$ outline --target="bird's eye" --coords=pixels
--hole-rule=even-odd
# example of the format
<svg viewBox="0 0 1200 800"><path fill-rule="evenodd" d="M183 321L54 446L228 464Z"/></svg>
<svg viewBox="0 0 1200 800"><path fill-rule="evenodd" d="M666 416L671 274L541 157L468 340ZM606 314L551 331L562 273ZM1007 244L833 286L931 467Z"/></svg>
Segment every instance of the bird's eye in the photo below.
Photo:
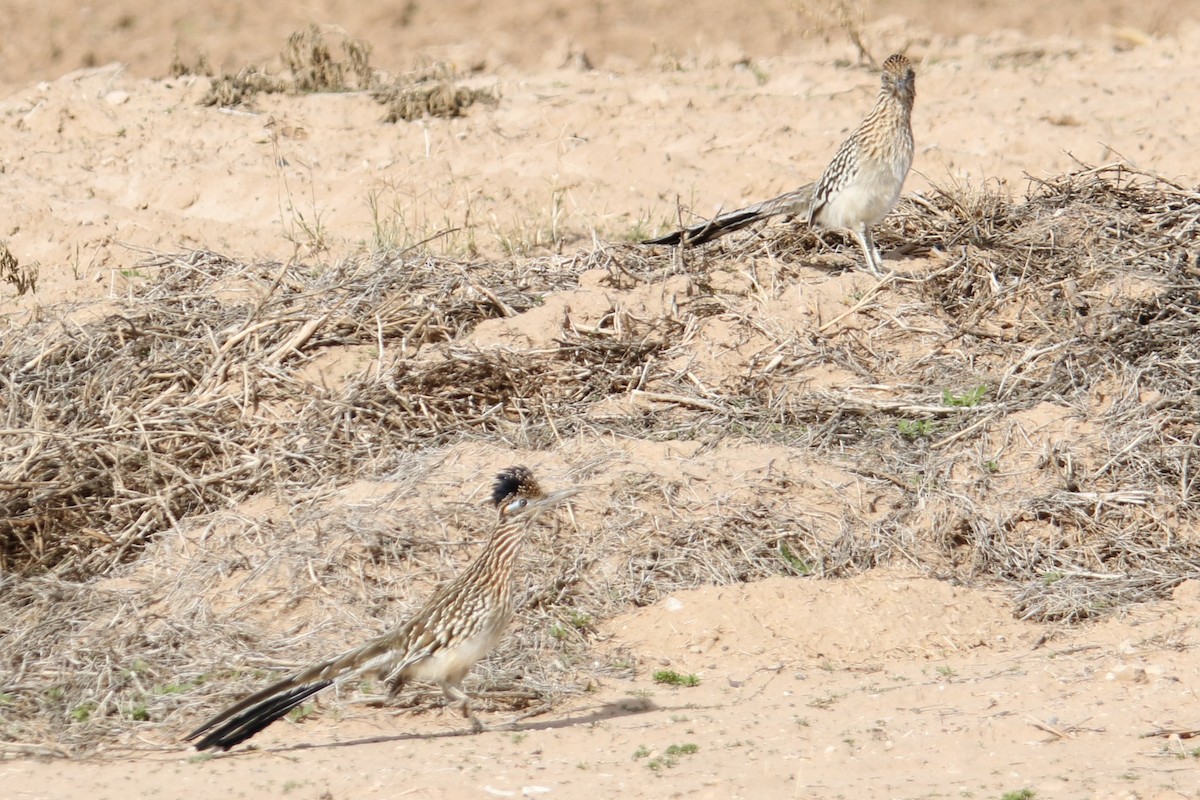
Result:
<svg viewBox="0 0 1200 800"><path fill-rule="evenodd" d="M527 506L528 502L527 498L519 498L514 500L507 506L506 511L508 513L512 513L521 509Z"/></svg>

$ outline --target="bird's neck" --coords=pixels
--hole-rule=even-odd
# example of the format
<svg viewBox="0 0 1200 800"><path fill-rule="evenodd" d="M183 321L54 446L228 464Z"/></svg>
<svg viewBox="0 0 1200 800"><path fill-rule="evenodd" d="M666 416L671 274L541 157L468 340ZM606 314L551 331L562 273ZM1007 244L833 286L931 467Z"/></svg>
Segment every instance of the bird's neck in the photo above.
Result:
<svg viewBox="0 0 1200 800"><path fill-rule="evenodd" d="M903 91L899 87L885 89L881 92L875 108L882 112L886 109L895 111L904 114L910 113L914 103L914 93Z"/></svg>
<svg viewBox="0 0 1200 800"><path fill-rule="evenodd" d="M911 96L890 90L884 90L880 94L875 105L859 127L859 130L868 130L877 127L880 121L894 120L903 125L907 125L911 114L912 100Z"/></svg>
<svg viewBox="0 0 1200 800"><path fill-rule="evenodd" d="M525 537L527 526L523 521L518 523L501 524L492 534L474 565L474 569L483 571L494 577L505 576L511 573L516 556Z"/></svg>

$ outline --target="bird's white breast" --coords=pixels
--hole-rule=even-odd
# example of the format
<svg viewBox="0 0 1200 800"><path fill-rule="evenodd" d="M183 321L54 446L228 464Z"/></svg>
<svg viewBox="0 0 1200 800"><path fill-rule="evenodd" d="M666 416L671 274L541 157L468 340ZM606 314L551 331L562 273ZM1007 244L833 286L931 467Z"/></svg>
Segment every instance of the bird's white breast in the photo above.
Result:
<svg viewBox="0 0 1200 800"><path fill-rule="evenodd" d="M825 228L856 228L860 225L871 226L879 222L895 205L898 200L909 165L868 162L861 165L857 174L824 205L814 222Z"/></svg>
<svg viewBox="0 0 1200 800"><path fill-rule="evenodd" d="M501 630L491 634L485 631L440 649L414 664L406 672L411 679L438 682L447 675L462 674L466 672L492 649L500 638Z"/></svg>

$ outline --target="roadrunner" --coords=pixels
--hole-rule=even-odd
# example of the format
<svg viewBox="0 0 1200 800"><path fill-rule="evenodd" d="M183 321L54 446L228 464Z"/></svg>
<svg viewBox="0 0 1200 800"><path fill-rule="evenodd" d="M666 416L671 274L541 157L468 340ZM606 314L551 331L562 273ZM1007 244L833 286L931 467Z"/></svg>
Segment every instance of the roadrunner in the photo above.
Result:
<svg viewBox="0 0 1200 800"><path fill-rule="evenodd" d="M704 243L762 220L781 215L804 218L811 227L848 229L861 246L869 271L880 274L881 260L875 247L871 229L895 206L913 159L914 148L911 127L911 114L915 96L915 76L909 60L904 55L894 54L884 62L880 94L874 107L858 127L841 145L817 182L808 184L773 199L721 215L712 220L643 243L670 245L695 245Z"/></svg>
<svg viewBox="0 0 1200 800"><path fill-rule="evenodd" d="M351 676L374 676L389 686L389 700L411 679L437 683L449 702L458 704L477 733L485 728L470 710L469 698L460 686L469 669L496 645L513 614L512 575L514 560L530 523L543 512L552 509L579 492L579 487L544 493L529 469L517 466L498 474L491 497L500 514L494 531L478 557L456 579L440 588L418 613L401 626L331 660L308 667L236 703L186 736L200 750L215 748L225 750L245 741L321 690Z"/></svg>

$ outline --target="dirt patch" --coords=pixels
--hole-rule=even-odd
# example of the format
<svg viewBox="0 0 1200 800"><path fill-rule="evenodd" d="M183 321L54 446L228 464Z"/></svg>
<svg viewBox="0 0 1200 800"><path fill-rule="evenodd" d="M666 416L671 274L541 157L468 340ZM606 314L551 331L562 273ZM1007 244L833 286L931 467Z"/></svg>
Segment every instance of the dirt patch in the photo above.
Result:
<svg viewBox="0 0 1200 800"><path fill-rule="evenodd" d="M1 103L0 193L7 216L0 269L1 545L0 773L17 797L242 793L246 796L499 795L982 797L1192 797L1198 550L1194 500L1197 157L1179 84L1195 71L1197 30L1182 11L1096 3L1072 11L1023 7L854 19L767 4L754 16L703 6L354 10L324 8L342 27L287 23L294 9L244 9L238 25L210 29L170 3L117 16L59 11L48 36L10 37L12 47L50 47ZM522 554L517 625L470 679L489 721L535 712L510 731L465 738L435 691L416 686L388 709L369 686L346 685L260 735L260 749L194 761L177 738L221 705L282 672L386 631L476 553L492 519L483 501L492 473L526 462L550 485L585 484L578 503L535 531ZM917 162L902 204L877 232L891 273L883 282L852 270L854 243L777 223L684 255L635 245L678 222L774 195L813 177L870 103L878 82L867 61L903 47L918 65ZM448 77L456 87L498 89L499 102L387 123L370 83L379 74ZM201 48L216 74L258 64L288 87L208 104ZM368 60L330 44L357 37L373 46ZM194 69L166 78L174 49ZM131 67L105 67L108 46ZM248 24L266 11L282 29Z"/></svg>

